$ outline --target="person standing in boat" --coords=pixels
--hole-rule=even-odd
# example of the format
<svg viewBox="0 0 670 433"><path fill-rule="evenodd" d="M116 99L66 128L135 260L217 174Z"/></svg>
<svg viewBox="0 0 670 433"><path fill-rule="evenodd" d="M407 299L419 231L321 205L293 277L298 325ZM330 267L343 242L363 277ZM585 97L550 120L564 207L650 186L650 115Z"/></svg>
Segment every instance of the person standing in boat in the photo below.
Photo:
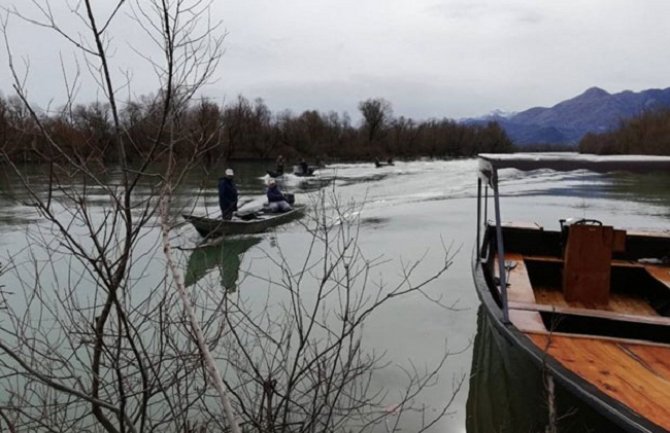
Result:
<svg viewBox="0 0 670 433"><path fill-rule="evenodd" d="M285 212L293 209L284 195L283 195L278 186L275 179L271 178L268 182L267 197L269 204L268 209L269 207L270 212Z"/></svg>
<svg viewBox="0 0 670 433"><path fill-rule="evenodd" d="M234 175L233 169L229 168L225 170L225 175L219 179L218 183L219 199L219 203L221 210L223 220L230 220L237 209L238 199L238 191L233 179Z"/></svg>
<svg viewBox="0 0 670 433"><path fill-rule="evenodd" d="M307 163L304 158L301 158L299 164L300 169L302 174L304 175L308 175L309 173L309 167Z"/></svg>
<svg viewBox="0 0 670 433"><path fill-rule="evenodd" d="M276 161L276 165L275 170L278 175L282 175L284 172L284 164L285 164L283 155L279 155Z"/></svg>

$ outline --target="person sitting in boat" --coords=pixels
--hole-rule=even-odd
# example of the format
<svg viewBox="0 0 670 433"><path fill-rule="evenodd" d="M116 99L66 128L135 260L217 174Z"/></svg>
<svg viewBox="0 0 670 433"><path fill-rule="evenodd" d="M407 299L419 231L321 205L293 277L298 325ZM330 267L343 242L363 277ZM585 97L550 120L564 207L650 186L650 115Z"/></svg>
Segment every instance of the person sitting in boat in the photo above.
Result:
<svg viewBox="0 0 670 433"><path fill-rule="evenodd" d="M223 220L230 220L237 209L238 201L238 191L233 179L234 177L233 169L229 168L225 170L225 175L219 179L218 183L219 199L219 203L221 210Z"/></svg>
<svg viewBox="0 0 670 433"><path fill-rule="evenodd" d="M304 175L308 175L309 173L309 167L307 163L304 158L301 158L299 164L300 169L302 174Z"/></svg>
<svg viewBox="0 0 670 433"><path fill-rule="evenodd" d="M270 212L285 212L291 210L292 208L285 196L283 195L278 186L275 179L271 178L268 182L267 197L269 203L268 208Z"/></svg>
<svg viewBox="0 0 670 433"><path fill-rule="evenodd" d="M279 155L276 161L276 165L275 170L278 175L282 175L284 172L284 164L285 164L284 160L283 155Z"/></svg>
<svg viewBox="0 0 670 433"><path fill-rule="evenodd" d="M378 157L375 157L374 164L375 162L375 167L380 167L381 165L381 163Z"/></svg>

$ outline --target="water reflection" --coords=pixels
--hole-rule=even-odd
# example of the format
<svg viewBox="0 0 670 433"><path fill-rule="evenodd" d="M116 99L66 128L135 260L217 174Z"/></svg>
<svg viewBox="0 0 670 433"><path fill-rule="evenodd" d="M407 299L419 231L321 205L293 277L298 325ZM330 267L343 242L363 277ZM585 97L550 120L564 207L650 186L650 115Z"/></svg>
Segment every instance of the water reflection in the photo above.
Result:
<svg viewBox="0 0 670 433"><path fill-rule="evenodd" d="M185 283L186 287L194 285L208 274L213 268L217 267L219 271L221 287L230 292L235 292L239 278L239 270L244 253L263 239L262 237L239 237L237 238L226 238L222 240L215 245L204 246L193 250L189 257L185 274Z"/></svg>

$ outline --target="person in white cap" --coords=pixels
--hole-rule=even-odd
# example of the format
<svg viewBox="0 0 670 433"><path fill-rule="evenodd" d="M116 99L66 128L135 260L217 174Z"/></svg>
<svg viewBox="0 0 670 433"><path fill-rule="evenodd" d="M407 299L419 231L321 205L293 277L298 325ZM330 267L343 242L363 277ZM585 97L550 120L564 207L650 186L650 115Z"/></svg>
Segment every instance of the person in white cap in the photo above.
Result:
<svg viewBox="0 0 670 433"><path fill-rule="evenodd" d="M231 168L227 168L223 177L219 178L218 184L219 198L219 204L221 209L223 220L230 220L237 209L238 199L238 192L235 184L233 180L234 174L233 170Z"/></svg>
<svg viewBox="0 0 670 433"><path fill-rule="evenodd" d="M267 197L269 203L268 207L271 212L284 212L288 211L292 209L286 198L279 189L275 179L271 177L268 182Z"/></svg>

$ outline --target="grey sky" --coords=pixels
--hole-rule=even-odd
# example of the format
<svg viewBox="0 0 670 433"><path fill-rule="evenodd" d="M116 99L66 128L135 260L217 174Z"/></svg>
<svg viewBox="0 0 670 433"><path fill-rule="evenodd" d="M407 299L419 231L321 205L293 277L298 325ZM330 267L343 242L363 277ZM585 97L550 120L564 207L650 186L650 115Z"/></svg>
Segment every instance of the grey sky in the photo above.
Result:
<svg viewBox="0 0 670 433"><path fill-rule="evenodd" d="M494 0L488 1L438 0L216 0L213 7L213 18L222 20L228 34L217 80L202 92L218 101L233 99L240 93L251 99L261 96L274 112L287 108L297 113L305 109L347 111L356 118L356 103L370 97L384 97L392 103L395 114L417 118L442 117L458 118L485 114L492 110L516 111L536 106L550 106L596 85L612 92L668 87L670 31L670 2L663 0L572 0L552 1ZM65 64L72 63L72 48L60 43L57 36L11 19L8 34L14 55L30 57L30 98L43 104L50 100L56 105L65 99L57 53L62 53ZM133 70L132 95L154 92L156 85L149 68L142 65L128 45L151 52L148 44L128 26L119 23L113 60L120 70ZM4 49L1 54L0 88L5 95L11 94ZM86 102L96 98L91 86L82 85L77 98ZM55 9L64 1L51 1Z"/></svg>

